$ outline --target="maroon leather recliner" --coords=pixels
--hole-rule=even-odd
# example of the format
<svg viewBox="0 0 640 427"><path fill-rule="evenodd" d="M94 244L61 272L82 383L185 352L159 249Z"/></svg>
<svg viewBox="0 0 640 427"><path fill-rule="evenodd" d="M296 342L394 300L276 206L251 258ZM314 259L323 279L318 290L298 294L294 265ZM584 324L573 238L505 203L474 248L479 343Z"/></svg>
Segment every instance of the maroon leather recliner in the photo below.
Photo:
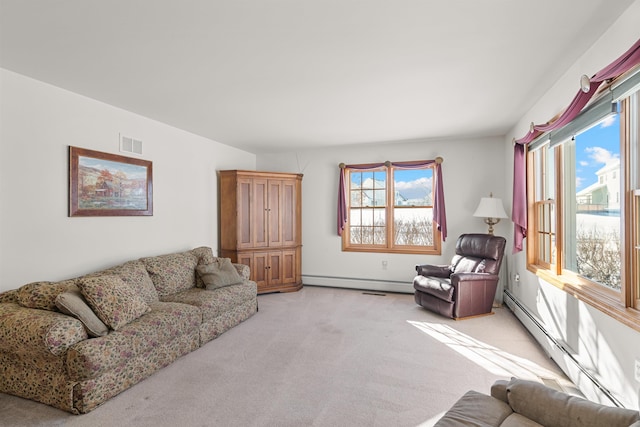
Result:
<svg viewBox="0 0 640 427"><path fill-rule="evenodd" d="M457 239L455 253L450 266L416 265L417 275L414 279L415 299L416 303L423 307L448 317L456 319L487 314L491 314L499 277L499 272L504 252L506 241L503 237L486 234L463 234Z"/></svg>

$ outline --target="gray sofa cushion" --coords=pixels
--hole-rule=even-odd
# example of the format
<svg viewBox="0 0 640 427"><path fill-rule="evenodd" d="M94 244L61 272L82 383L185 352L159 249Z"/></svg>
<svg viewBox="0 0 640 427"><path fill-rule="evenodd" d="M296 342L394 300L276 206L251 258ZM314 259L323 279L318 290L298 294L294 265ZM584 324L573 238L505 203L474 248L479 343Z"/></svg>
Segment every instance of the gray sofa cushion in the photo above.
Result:
<svg viewBox="0 0 640 427"><path fill-rule="evenodd" d="M196 268L197 273L207 290L212 290L230 285L241 284L243 280L229 258L223 258L220 262L208 264L198 265Z"/></svg>
<svg viewBox="0 0 640 427"><path fill-rule="evenodd" d="M77 286L68 291L64 292L57 296L55 301L56 305L62 313L72 316L80 320L87 330L88 334L93 337L105 336L109 331L108 327L102 322L89 306L83 297Z"/></svg>
<svg viewBox="0 0 640 427"><path fill-rule="evenodd" d="M456 402L433 427L461 427L465 426L474 427L487 425L488 426L499 426L512 412L511 408L506 403L487 395L471 390L466 393Z"/></svg>
<svg viewBox="0 0 640 427"><path fill-rule="evenodd" d="M525 380L513 379L507 387L507 395L509 403L513 411L547 427L628 427L639 419L638 411L609 407L595 403L551 389L540 383Z"/></svg>

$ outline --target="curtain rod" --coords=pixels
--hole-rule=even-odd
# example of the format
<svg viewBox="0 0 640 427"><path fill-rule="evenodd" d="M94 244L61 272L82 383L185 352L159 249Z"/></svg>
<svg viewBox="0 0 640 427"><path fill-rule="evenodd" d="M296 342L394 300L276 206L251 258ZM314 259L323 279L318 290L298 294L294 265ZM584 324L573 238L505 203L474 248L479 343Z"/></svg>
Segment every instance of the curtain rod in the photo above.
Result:
<svg viewBox="0 0 640 427"><path fill-rule="evenodd" d="M414 163L419 163L423 161L414 161L396 162L386 161L382 163L371 163L371 165L383 165L387 167L389 167L393 165L393 164ZM439 156L434 159L434 162L438 164L442 164L444 161L443 157ZM339 167L340 169L344 169L348 166L344 163L339 163ZM362 165L366 165L368 164L364 164Z"/></svg>

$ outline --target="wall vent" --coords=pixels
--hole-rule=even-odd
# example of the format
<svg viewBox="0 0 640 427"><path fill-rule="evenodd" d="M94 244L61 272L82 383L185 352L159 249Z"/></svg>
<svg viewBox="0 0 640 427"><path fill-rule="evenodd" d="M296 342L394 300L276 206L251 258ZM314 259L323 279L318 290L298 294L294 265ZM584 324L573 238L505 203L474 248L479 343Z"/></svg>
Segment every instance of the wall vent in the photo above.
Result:
<svg viewBox="0 0 640 427"><path fill-rule="evenodd" d="M137 139L128 136L120 135L120 151L123 152L136 154L141 155L142 153L142 140Z"/></svg>

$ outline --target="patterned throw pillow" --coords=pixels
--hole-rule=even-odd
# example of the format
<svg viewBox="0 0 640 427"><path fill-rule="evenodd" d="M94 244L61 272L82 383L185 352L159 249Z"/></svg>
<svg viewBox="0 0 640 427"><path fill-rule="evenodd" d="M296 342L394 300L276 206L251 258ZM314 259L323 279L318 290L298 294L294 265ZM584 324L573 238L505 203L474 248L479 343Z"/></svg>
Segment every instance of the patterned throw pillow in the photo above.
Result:
<svg viewBox="0 0 640 427"><path fill-rule="evenodd" d="M55 301L57 308L63 313L74 317L81 321L90 336L94 337L105 336L108 332L108 327L101 321L87 304L80 292L79 288L76 287L58 295Z"/></svg>
<svg viewBox="0 0 640 427"><path fill-rule="evenodd" d="M195 270L198 260L191 252L186 253L177 253L145 258L141 259L147 270L160 297L169 295L195 287L196 281L196 275Z"/></svg>
<svg viewBox="0 0 640 427"><path fill-rule="evenodd" d="M150 304L159 300L158 294L150 277L143 263L138 260L134 260L104 270L96 275L114 275L118 276L130 287L138 292L148 304Z"/></svg>
<svg viewBox="0 0 640 427"><path fill-rule="evenodd" d="M117 330L123 326L140 317L151 310L147 304L137 291L126 285L120 277L111 275L104 275L106 276L85 277L78 283L78 287L90 306L98 317L113 330Z"/></svg>
<svg viewBox="0 0 640 427"><path fill-rule="evenodd" d="M243 281L236 269L232 264L229 258L219 259L220 262L211 264L199 265L196 268L197 273L204 283L207 290L211 290L223 287L242 283Z"/></svg>

